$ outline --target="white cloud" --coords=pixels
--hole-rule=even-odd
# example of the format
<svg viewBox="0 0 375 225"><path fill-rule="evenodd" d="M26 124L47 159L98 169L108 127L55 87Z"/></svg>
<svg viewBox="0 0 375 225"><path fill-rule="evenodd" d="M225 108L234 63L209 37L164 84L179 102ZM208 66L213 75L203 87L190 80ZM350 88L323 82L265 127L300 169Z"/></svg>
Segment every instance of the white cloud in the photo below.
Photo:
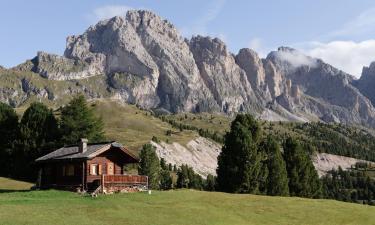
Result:
<svg viewBox="0 0 375 225"><path fill-rule="evenodd" d="M88 14L87 17L88 18L90 22L95 23L101 20L103 20L111 18L115 16L125 16L126 12L129 10L133 9L134 8L124 5L107 5L105 6L104 6L94 9L92 13Z"/></svg>
<svg viewBox="0 0 375 225"><path fill-rule="evenodd" d="M262 40L259 38L254 38L250 40L249 44L249 48L258 52L259 53L262 49Z"/></svg>
<svg viewBox="0 0 375 225"><path fill-rule="evenodd" d="M329 38L342 37L347 36L360 35L367 34L371 32L375 31L375 8L371 8L359 14L356 18L355 18L351 21L345 24L343 27L332 32L327 35L325 35Z"/></svg>
<svg viewBox="0 0 375 225"><path fill-rule="evenodd" d="M313 57L319 58L328 63L344 71L357 77L361 76L361 73L363 66L367 66L373 61L375 61L375 38L370 40L362 41L363 42L343 41L334 41L326 43L316 42L312 42L302 47L302 51L307 54Z"/></svg>
<svg viewBox="0 0 375 225"><path fill-rule="evenodd" d="M257 37L253 37L249 42L247 47L257 52L259 56L265 58L269 52L273 50L275 48L269 48L269 46L264 45L264 43L263 39Z"/></svg>
<svg viewBox="0 0 375 225"><path fill-rule="evenodd" d="M203 35L208 35L207 27L211 21L215 20L222 10L226 2L226 0L217 0L213 1L210 7L204 15L193 22L191 26L185 27L182 28L181 31L184 36L190 36L198 34Z"/></svg>
<svg viewBox="0 0 375 225"><path fill-rule="evenodd" d="M276 57L280 60L288 62L290 64L295 68L302 66L306 66L315 67L317 64L316 59L309 57L300 52L296 50L286 51L288 50L284 51L278 51L274 53Z"/></svg>

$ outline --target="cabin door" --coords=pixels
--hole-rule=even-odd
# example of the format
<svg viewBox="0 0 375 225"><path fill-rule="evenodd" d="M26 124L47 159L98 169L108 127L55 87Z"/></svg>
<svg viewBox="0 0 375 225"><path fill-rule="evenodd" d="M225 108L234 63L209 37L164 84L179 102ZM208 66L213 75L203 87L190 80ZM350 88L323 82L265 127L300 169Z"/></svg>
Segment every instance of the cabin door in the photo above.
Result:
<svg viewBox="0 0 375 225"><path fill-rule="evenodd" d="M110 162L108 162L107 165L107 174L110 175L114 175L114 163Z"/></svg>

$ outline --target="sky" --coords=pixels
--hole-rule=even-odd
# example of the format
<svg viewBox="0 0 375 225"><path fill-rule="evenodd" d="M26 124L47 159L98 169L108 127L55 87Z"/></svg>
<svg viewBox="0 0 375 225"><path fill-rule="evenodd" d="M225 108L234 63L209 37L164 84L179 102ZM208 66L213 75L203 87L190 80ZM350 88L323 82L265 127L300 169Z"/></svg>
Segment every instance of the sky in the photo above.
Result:
<svg viewBox="0 0 375 225"><path fill-rule="evenodd" d="M295 48L308 55L319 58L346 72L359 77L363 66L368 66L370 62L375 61L375 1L371 0L266 0L260 1L248 0L138 0L66 0L62 1L52 0L0 0L0 65L10 68L34 57L39 50L62 55L64 51L67 36L82 33L90 26L101 20L118 15L124 15L128 9L145 9L153 11L176 26L183 36L188 38L198 34L206 36L218 37L226 43L231 52L236 53L242 48L251 48L255 50L263 57L280 46L287 46Z"/></svg>

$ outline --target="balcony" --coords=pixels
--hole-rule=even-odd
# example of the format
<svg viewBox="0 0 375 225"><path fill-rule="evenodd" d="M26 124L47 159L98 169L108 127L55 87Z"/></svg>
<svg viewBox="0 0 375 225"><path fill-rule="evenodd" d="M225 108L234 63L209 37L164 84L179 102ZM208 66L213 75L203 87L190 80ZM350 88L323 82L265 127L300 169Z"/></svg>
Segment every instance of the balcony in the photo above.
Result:
<svg viewBox="0 0 375 225"><path fill-rule="evenodd" d="M104 175L104 173L101 177L101 192L103 193L124 192L135 192L144 191L148 190L148 178L147 176L137 175Z"/></svg>

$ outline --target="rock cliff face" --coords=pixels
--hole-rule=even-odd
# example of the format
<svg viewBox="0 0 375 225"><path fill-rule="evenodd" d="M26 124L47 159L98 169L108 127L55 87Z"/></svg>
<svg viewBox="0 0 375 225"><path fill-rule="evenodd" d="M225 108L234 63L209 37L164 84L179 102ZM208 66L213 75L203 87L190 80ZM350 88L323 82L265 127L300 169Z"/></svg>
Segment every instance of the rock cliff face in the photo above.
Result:
<svg viewBox="0 0 375 225"><path fill-rule="evenodd" d="M373 106L375 95L371 88L375 80L375 64L366 67L360 80L356 80L351 76L317 59L304 55L296 50L286 47L281 47L276 51L271 52L265 59L261 59L252 49L241 49L236 56L229 52L224 42L216 38L196 36L188 40L183 38L172 24L149 11L140 10L138 11L128 11L126 15L99 22L82 34L68 37L64 56L60 56L39 52L35 58L10 70L0 69L2 79L8 79L6 71L14 71L18 73L37 73L48 92L44 93L25 92L21 87L23 82L18 80L21 86L17 88L8 85L0 84L1 101L13 102L16 107L36 95L40 98L60 98L64 93L54 85L47 85L47 83L69 83L69 85L82 80L101 80L99 87L87 86L73 90L80 90L90 97L113 96L125 102L139 105L144 108L166 110L170 112L219 112L229 114L240 112L249 112L263 119L277 120L340 122L375 127L375 110ZM43 86L37 90L46 90Z"/></svg>
<svg viewBox="0 0 375 225"><path fill-rule="evenodd" d="M355 80L352 82L354 86L355 86L359 89L361 93L367 97L372 103L374 106L375 104L375 88L374 90L375 84L375 62L372 62L368 67L364 67L362 71L362 74L359 80Z"/></svg>

